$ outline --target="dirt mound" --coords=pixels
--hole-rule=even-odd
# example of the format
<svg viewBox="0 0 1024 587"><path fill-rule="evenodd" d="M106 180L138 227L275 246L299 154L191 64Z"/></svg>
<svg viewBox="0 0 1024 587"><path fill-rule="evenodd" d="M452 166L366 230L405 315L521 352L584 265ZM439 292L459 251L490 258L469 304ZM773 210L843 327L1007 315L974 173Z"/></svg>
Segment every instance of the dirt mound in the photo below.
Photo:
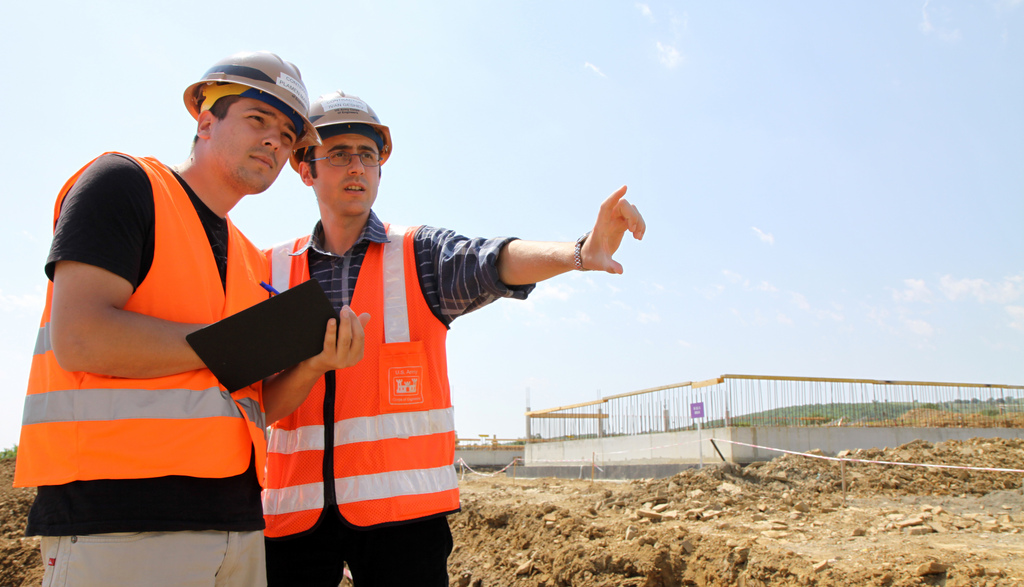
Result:
<svg viewBox="0 0 1024 587"><path fill-rule="evenodd" d="M728 464L684 471L670 478L592 483L588 480L513 479L502 476L466 475L462 482L463 510L450 518L456 545L449 562L451 585L458 587L607 587L744 586L903 586L923 585L1007 587L1024 584L1024 497L1021 473L902 466L826 460L788 454L771 461L741 467ZM21 537L35 490L11 488L14 460L0 462L0 587L40 585L42 570L37 539ZM975 439L964 442L927 443L919 440L893 449L852 451L849 459L1024 470L1024 440Z"/></svg>
<svg viewBox="0 0 1024 587"><path fill-rule="evenodd" d="M0 460L0 587L17 587L41 584L43 569L40 555L38 538L24 538L24 532L28 513L35 496L35 488L12 488L15 459Z"/></svg>
<svg viewBox="0 0 1024 587"><path fill-rule="evenodd" d="M450 519L457 547L450 560L451 584L461 587L508 586L699 586L878 585L1010 586L1024 584L1024 498L1021 473L850 463L787 455L772 461L741 467L729 464L685 471L670 478L616 483L591 481L468 476L463 482L463 511ZM914 442L892 449L849 452L852 459L1024 470L1024 440L977 439L966 442ZM848 492L842 494L844 467Z"/></svg>

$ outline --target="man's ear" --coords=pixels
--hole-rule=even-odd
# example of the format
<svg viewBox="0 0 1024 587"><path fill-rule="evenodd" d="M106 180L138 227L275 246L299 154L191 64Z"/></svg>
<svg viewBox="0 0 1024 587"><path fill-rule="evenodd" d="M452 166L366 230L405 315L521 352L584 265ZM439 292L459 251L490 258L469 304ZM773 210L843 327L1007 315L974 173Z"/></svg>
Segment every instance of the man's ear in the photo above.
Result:
<svg viewBox="0 0 1024 587"><path fill-rule="evenodd" d="M299 163L299 174L301 179L306 186L311 187L313 186L313 178L310 171L310 164L304 161Z"/></svg>
<svg viewBox="0 0 1024 587"><path fill-rule="evenodd" d="M197 121L197 128L196 135L201 139L209 139L212 127L217 121L216 117L208 110L207 110L200 113Z"/></svg>

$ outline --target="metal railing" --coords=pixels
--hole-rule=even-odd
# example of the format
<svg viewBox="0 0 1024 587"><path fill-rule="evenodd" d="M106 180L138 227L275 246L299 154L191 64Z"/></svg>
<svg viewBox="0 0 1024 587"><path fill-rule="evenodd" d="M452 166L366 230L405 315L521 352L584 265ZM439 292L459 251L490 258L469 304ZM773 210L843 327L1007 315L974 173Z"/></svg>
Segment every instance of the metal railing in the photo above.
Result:
<svg viewBox="0 0 1024 587"><path fill-rule="evenodd" d="M695 382L686 382L611 396L584 403L527 412L527 435L530 441L594 438L696 429L698 422L705 428L747 426L847 426L1024 428L1024 386L1009 385L743 375L723 375L716 378ZM701 414L693 412L695 404L700 404Z"/></svg>
<svg viewBox="0 0 1024 587"><path fill-rule="evenodd" d="M456 438L456 450L471 450L508 451L523 450L523 439L509 439L497 438L496 436L481 435L477 438Z"/></svg>

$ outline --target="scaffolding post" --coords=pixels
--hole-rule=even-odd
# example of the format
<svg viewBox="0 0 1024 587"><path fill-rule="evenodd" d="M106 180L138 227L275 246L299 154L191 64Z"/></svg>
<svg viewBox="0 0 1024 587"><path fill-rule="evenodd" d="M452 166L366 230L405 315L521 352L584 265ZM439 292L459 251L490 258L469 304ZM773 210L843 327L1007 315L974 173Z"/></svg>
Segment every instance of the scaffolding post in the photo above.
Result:
<svg viewBox="0 0 1024 587"><path fill-rule="evenodd" d="M526 389L526 411L525 422L526 440L528 444L532 438L531 429L531 418L529 414L531 410L530 405L530 390L528 386Z"/></svg>
<svg viewBox="0 0 1024 587"><path fill-rule="evenodd" d="M843 494L843 498L844 508L847 504L847 481L845 467L845 459L840 459L841 470L842 486Z"/></svg>

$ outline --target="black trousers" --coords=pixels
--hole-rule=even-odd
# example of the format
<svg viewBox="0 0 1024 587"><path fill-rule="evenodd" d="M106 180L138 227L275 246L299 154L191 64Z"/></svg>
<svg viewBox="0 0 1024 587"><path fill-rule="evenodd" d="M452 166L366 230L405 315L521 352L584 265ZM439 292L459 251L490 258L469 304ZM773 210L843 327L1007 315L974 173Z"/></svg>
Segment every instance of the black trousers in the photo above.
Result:
<svg viewBox="0 0 1024 587"><path fill-rule="evenodd" d="M343 523L336 507L324 511L317 525L312 531L294 538L266 539L266 552L268 587L337 587L343 577L344 563L348 564L355 587L448 587L447 559L453 549L453 541L447 518L443 516L426 520L368 530L355 529Z"/></svg>

